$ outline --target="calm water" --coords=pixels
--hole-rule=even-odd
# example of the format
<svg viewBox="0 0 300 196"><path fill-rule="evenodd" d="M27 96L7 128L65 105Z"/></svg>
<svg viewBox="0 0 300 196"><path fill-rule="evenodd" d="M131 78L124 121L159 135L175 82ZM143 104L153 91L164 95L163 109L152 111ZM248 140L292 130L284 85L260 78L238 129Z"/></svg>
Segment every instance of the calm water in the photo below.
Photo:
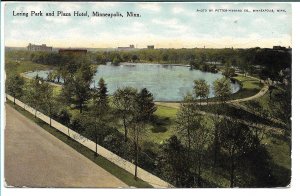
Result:
<svg viewBox="0 0 300 196"><path fill-rule="evenodd" d="M108 88L109 94L113 94L115 90L121 87L130 86L139 89L146 88L153 94L156 101L181 101L186 93L193 91L193 81L199 79L205 79L212 89L209 97L213 97L214 93L212 88L213 82L217 79L222 78L222 75L218 73L210 73L197 70L192 70L188 67L169 65L151 64L125 63L118 66L108 65L99 65L94 79L97 85L98 80L103 76ZM48 71L38 71L36 72L30 72L26 74L30 77L34 77L37 73L40 77L47 78ZM231 85L233 93L238 91L240 87L238 83L232 83ZM91 87L95 86L91 83Z"/></svg>

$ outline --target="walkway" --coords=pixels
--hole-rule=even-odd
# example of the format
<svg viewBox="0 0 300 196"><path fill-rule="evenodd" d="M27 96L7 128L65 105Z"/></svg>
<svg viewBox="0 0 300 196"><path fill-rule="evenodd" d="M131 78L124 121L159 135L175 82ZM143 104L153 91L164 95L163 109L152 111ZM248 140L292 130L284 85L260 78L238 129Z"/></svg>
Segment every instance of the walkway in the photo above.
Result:
<svg viewBox="0 0 300 196"><path fill-rule="evenodd" d="M6 112L5 142L4 171L5 181L7 186L24 187L128 187L127 185L108 172L97 165L61 141L56 138L6 104L5 106Z"/></svg>
<svg viewBox="0 0 300 196"><path fill-rule="evenodd" d="M231 100L226 101L226 103L238 103L247 101L259 98L265 95L267 92L269 88L268 85L265 84L261 90L256 94L250 97L243 98L239 99ZM176 102L154 102L158 105L169 107L176 108L180 108L180 103ZM216 101L210 101L207 103L208 102L203 102L200 104L205 105L215 104L219 104L222 102ZM259 80L258 79L254 77L246 76L257 80Z"/></svg>

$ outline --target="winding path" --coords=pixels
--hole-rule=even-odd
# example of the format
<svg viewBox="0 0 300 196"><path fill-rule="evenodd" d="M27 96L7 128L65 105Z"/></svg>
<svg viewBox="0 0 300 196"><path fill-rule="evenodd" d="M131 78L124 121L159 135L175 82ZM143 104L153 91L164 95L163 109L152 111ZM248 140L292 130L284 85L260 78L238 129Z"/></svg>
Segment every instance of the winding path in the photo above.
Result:
<svg viewBox="0 0 300 196"><path fill-rule="evenodd" d="M267 92L269 88L267 84L264 84L263 88L256 94L252 96L244 98L239 99L231 100L226 101L226 103L238 103L247 101L259 98L265 95ZM176 102L154 102L158 105L169 107L176 108L180 108L180 103ZM204 102L200 104L203 105L208 105L215 104L219 104L222 102L216 101L211 101L209 102ZM258 80L260 79L254 77L248 76L247 77Z"/></svg>

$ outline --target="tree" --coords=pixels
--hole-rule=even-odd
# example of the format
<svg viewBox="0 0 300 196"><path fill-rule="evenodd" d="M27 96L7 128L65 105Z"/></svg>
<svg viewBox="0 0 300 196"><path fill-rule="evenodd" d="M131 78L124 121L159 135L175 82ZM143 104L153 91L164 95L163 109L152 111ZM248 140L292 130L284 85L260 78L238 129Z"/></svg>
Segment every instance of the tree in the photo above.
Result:
<svg viewBox="0 0 300 196"><path fill-rule="evenodd" d="M117 56L113 58L112 64L115 65L119 65L121 61L121 60L119 56Z"/></svg>
<svg viewBox="0 0 300 196"><path fill-rule="evenodd" d="M233 77L235 74L235 68L227 66L226 65L224 72L222 74L227 78Z"/></svg>
<svg viewBox="0 0 300 196"><path fill-rule="evenodd" d="M50 126L52 126L52 119L58 108L58 102L56 102L53 90L53 86L46 82L41 82L40 87L40 92L39 90L41 104L42 110L43 108L48 116L49 116L50 120Z"/></svg>
<svg viewBox="0 0 300 196"><path fill-rule="evenodd" d="M41 108L40 107L42 104L41 88L41 84L44 82L42 78L40 78L37 74L32 80L30 80L29 84L28 82L25 88L25 99L28 104L35 109L35 118L37 114L37 110Z"/></svg>
<svg viewBox="0 0 300 196"><path fill-rule="evenodd" d="M69 113L67 109L62 109L58 112L57 116L58 120L68 128L68 135L70 136L69 132L69 128L72 115Z"/></svg>
<svg viewBox="0 0 300 196"><path fill-rule="evenodd" d="M65 101L69 104L75 104L76 107L79 108L81 114L87 102L91 97L91 92L90 85L92 81L95 71L93 68L87 65L86 67L84 66L80 67L80 68L73 76L69 75L65 82L63 86L61 97L65 99Z"/></svg>
<svg viewBox="0 0 300 196"><path fill-rule="evenodd" d="M145 121L145 122L150 120L153 115L153 114L156 110L157 109L155 105L153 95L145 88L144 88L138 93L137 97L137 101L139 113L138 117L140 121Z"/></svg>
<svg viewBox="0 0 300 196"><path fill-rule="evenodd" d="M203 163L205 159L204 160L204 156L207 150L210 146L212 142L213 136L211 129L207 126L207 123L205 119L202 114L198 113L197 116L198 120L198 124L196 121L194 127L190 132L191 136L191 145L193 152L193 154L191 162L193 163L192 165L194 169L193 169L197 174L197 181L198 186L200 186L202 182L202 178L201 176Z"/></svg>
<svg viewBox="0 0 300 196"><path fill-rule="evenodd" d="M15 103L15 98L19 99L23 94L23 87L25 83L24 79L21 77L17 75L11 75L13 76L9 76L6 82L6 89L7 93L9 93L12 97L13 95L14 101L14 105Z"/></svg>
<svg viewBox="0 0 300 196"><path fill-rule="evenodd" d="M149 120L152 116L155 111L156 111L156 107L154 103L154 99L152 94L145 88L144 87L135 97L135 102L130 103L132 104L133 117L130 122L129 124L132 130L130 135L131 135L134 142L135 158L135 179L137 179L137 171L139 156L139 146L140 140L145 129L145 125Z"/></svg>
<svg viewBox="0 0 300 196"><path fill-rule="evenodd" d="M187 95L184 99L184 100L181 104L180 108L177 114L176 121L176 129L179 135L183 140L185 146L186 145L187 147L187 156L190 161L190 159L192 138L192 132L196 129L197 129L199 124L198 111L196 100L191 95Z"/></svg>
<svg viewBox="0 0 300 196"><path fill-rule="evenodd" d="M133 55L132 56L132 61L134 62L138 60L140 58L135 54Z"/></svg>
<svg viewBox="0 0 300 196"><path fill-rule="evenodd" d="M227 78L223 77L223 78L218 79L214 81L213 85L215 96L219 98L223 104L224 103L225 103L228 98L229 97L231 93L231 89L230 82Z"/></svg>
<svg viewBox="0 0 300 196"><path fill-rule="evenodd" d="M124 87L126 88L118 89L117 89L113 95L113 102L115 109L116 107L117 113L121 116L123 123L125 135L124 137L125 143L127 140L128 132L128 128L127 128L129 121L133 118L134 108L135 103L136 105L137 90L133 88L129 87Z"/></svg>
<svg viewBox="0 0 300 196"><path fill-rule="evenodd" d="M202 99L207 99L207 103L208 102L208 98L210 90L209 86L205 80L201 79L199 80L195 80L194 83L194 92L196 96L196 97L200 97L200 101Z"/></svg>
<svg viewBox="0 0 300 196"><path fill-rule="evenodd" d="M201 173L204 159L204 155L206 151L210 145L212 140L212 132L209 128L205 119L201 113L200 114L199 106L196 101L195 98L190 95L187 95L182 103L177 115L176 122L176 127L178 134L181 138L184 144L187 148L187 156L186 158L188 161L187 167L192 169L197 175L197 187L202 183Z"/></svg>
<svg viewBox="0 0 300 196"><path fill-rule="evenodd" d="M189 187L189 186L188 182L187 182L190 175L189 169L187 167L189 161L186 156L186 151L180 140L174 135L165 141L161 148L161 154L158 159L158 167L160 171L159 171L170 183L175 185L177 187Z"/></svg>
<svg viewBox="0 0 300 196"><path fill-rule="evenodd" d="M103 78L101 78L98 83L98 88L95 89L94 96L94 108L97 112L98 113L103 115L104 113L108 112L109 107L108 98L108 91L105 82Z"/></svg>
<svg viewBox="0 0 300 196"><path fill-rule="evenodd" d="M233 187L237 185L235 183L236 177L235 175L237 168L242 161L242 160L248 152L252 151L255 146L256 148L256 141L254 136L248 126L245 125L232 120L231 121L223 119L221 123L223 127L221 133L220 131L221 145L221 149L228 159L228 167L230 179L230 187Z"/></svg>
<svg viewBox="0 0 300 196"><path fill-rule="evenodd" d="M80 114L80 120L84 130L85 134L91 137L95 143L95 151L94 155L97 156L98 156L98 148L99 140L102 139L102 141L107 132L108 128L105 123L97 118L93 117L90 113Z"/></svg>
<svg viewBox="0 0 300 196"><path fill-rule="evenodd" d="M91 95L90 87L90 83L83 80L82 78L78 77L75 78L69 78L65 83L63 86L62 92L62 96L60 96L65 98L67 103L71 104L75 104L76 107L79 108L81 114L87 101L90 99Z"/></svg>

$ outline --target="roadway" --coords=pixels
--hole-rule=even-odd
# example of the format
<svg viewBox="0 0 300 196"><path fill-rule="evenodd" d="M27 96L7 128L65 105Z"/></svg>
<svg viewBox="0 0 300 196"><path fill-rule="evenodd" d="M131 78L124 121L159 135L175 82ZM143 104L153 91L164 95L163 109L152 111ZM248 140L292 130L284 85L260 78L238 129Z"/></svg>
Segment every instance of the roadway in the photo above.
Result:
<svg viewBox="0 0 300 196"><path fill-rule="evenodd" d="M36 124L22 115L10 106L6 104L5 106L6 112L6 124L4 136L5 143L4 148L4 169L5 183L7 187L13 186L14 187L90 187L88 188L97 187L128 187L127 185L111 174L88 159L49 133L44 130Z"/></svg>

